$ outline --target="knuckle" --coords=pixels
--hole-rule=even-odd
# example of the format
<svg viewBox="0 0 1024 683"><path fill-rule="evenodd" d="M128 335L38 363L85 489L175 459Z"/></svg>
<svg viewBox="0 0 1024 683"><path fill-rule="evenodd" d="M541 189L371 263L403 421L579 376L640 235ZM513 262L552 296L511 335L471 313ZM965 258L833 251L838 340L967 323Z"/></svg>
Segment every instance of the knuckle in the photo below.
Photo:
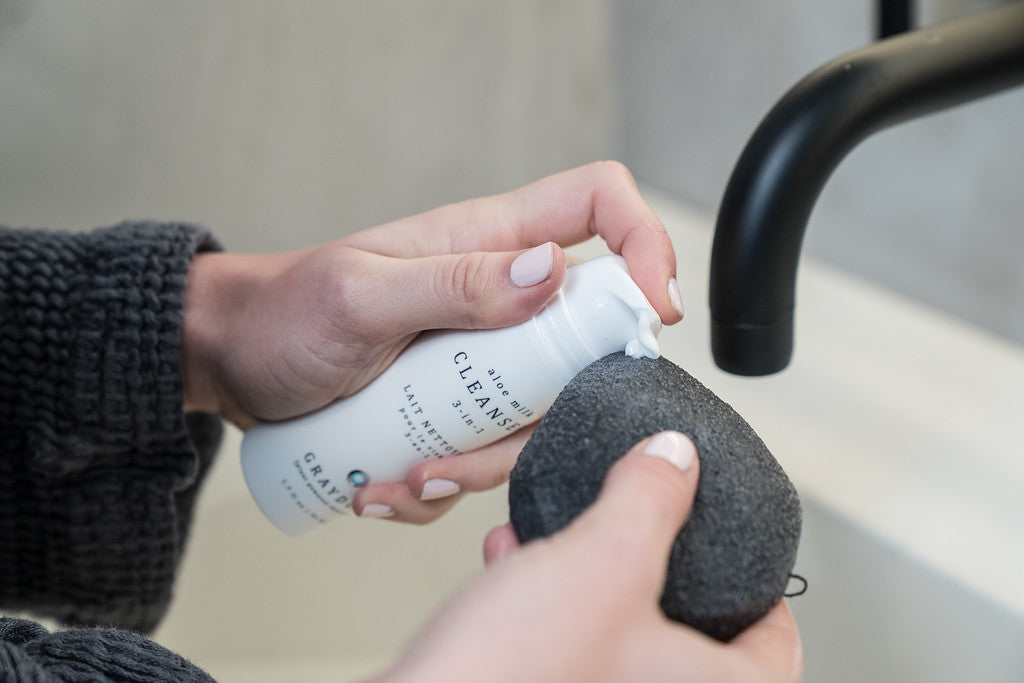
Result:
<svg viewBox="0 0 1024 683"><path fill-rule="evenodd" d="M349 248L329 248L321 250L310 259L305 270L308 278L302 289L305 295L302 309L312 323L311 331L318 332L323 339L337 340L343 337L354 343L370 343L394 335L394 325L387 317L379 315L379 309L371 304L379 300L381 287L386 285L381 274L375 270L373 262L360 252Z"/></svg>
<svg viewBox="0 0 1024 683"><path fill-rule="evenodd" d="M327 314L327 318L334 321L349 321L358 316L363 309L360 305L366 298L369 279L359 263L343 250L336 250L325 253L313 267L315 283L310 287L310 293L316 307Z"/></svg>
<svg viewBox="0 0 1024 683"><path fill-rule="evenodd" d="M486 281L486 255L480 252L474 252L461 255L449 262L449 266L441 271L439 276L442 280L438 285L438 291L445 292L449 298L452 306L457 309L465 309L466 315L471 314L474 307L479 301L482 283Z"/></svg>
<svg viewBox="0 0 1024 683"><path fill-rule="evenodd" d="M632 174L626 165L619 161L615 160L604 160L593 163L596 173L603 179L607 179L610 182L626 182L631 184L635 182Z"/></svg>

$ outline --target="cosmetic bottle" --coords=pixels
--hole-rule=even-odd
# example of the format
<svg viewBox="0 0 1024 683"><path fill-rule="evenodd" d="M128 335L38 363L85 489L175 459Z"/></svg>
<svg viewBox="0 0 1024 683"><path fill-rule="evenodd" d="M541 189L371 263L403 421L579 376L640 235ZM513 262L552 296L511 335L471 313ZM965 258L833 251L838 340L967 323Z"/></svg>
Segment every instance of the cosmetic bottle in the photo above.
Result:
<svg viewBox="0 0 1024 683"><path fill-rule="evenodd" d="M455 455L492 443L539 419L571 378L592 362L613 352L656 358L661 354L656 339L661 320L632 279L621 256L607 255L568 268L562 288L540 313L522 324L496 330L436 331L420 334L379 377L359 392L311 414L285 422L260 424L247 431L241 445L242 470L251 493L265 516L285 533L299 535L351 513L352 499L359 487L371 482L402 481L416 464L425 459Z"/></svg>

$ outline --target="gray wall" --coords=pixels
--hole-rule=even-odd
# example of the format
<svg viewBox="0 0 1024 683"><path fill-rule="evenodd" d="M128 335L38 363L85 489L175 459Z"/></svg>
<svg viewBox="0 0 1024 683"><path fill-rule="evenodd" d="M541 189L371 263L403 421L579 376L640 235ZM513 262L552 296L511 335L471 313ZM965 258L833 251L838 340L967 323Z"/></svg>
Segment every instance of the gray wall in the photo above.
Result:
<svg viewBox="0 0 1024 683"><path fill-rule="evenodd" d="M206 222L233 250L269 250L303 246L454 200L511 189L542 175L608 155L606 6L585 0L539 0L319 1L239 0L220 2L50 1L0 0L0 222L6 225L87 228L136 217Z"/></svg>
<svg viewBox="0 0 1024 683"><path fill-rule="evenodd" d="M891 129L868 139L843 162L828 183L812 217L805 243L808 250L865 276L1024 344L1024 182L1024 88ZM783 0L765 3L710 0L615 0L612 41L615 84L615 129L618 155L644 180L715 211L735 160L760 119L791 85L819 64L872 40L874 1ZM993 4L966 0L918 0L922 25Z"/></svg>
<svg viewBox="0 0 1024 683"><path fill-rule="evenodd" d="M93 2L0 0L0 223L83 229L132 217L193 220L209 224L232 249L262 251L302 246L461 198L509 189L547 173L606 156L622 157L640 178L714 211L742 144L769 107L794 81L821 62L871 39L871 2L791 0L755 4L714 0L567 0L304 2ZM886 131L854 150L825 188L807 235L809 250L1024 343L1024 318L1017 303L1024 297L1024 194L1018 191L1024 168L1024 90ZM925 23L986 4L968 0L920 0Z"/></svg>

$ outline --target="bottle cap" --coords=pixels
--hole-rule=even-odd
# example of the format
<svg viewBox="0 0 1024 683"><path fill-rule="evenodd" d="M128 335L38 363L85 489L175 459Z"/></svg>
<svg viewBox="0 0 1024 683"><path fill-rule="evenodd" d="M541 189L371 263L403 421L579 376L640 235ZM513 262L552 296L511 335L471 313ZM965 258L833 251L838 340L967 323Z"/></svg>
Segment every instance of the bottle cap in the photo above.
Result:
<svg viewBox="0 0 1024 683"><path fill-rule="evenodd" d="M571 267L567 271L565 282L558 296L548 307L550 314L538 317L546 319L549 325L547 332L555 337L568 356L567 361L577 371L594 361L611 353L624 352L629 356L656 358L660 356L660 350L656 337L661 328L660 318L629 274L625 259L616 255L605 255Z"/></svg>

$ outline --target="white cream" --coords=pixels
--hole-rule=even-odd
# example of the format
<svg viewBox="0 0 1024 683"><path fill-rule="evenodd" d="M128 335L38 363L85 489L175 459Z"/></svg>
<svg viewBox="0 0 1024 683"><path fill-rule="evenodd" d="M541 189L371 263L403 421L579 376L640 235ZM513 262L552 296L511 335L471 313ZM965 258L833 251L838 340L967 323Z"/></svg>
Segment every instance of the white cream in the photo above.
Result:
<svg viewBox="0 0 1024 683"><path fill-rule="evenodd" d="M472 450L491 443L539 419L569 380L590 363L608 354L624 351L633 357L658 357L660 352L656 337L661 327L660 319L631 278L621 256L603 256L568 269L563 288L537 316L517 326L492 330L433 332L419 336L379 378L355 395L308 416L281 423L258 425L247 432L242 443L242 468L251 493L265 515L286 533L301 534L349 513L358 487L368 482L402 481L419 461Z"/></svg>
<svg viewBox="0 0 1024 683"><path fill-rule="evenodd" d="M640 309L636 310L637 316L637 322L636 337L628 342L625 348L625 354L635 359L643 358L658 359L661 354L657 336L662 326L660 319L653 311Z"/></svg>

